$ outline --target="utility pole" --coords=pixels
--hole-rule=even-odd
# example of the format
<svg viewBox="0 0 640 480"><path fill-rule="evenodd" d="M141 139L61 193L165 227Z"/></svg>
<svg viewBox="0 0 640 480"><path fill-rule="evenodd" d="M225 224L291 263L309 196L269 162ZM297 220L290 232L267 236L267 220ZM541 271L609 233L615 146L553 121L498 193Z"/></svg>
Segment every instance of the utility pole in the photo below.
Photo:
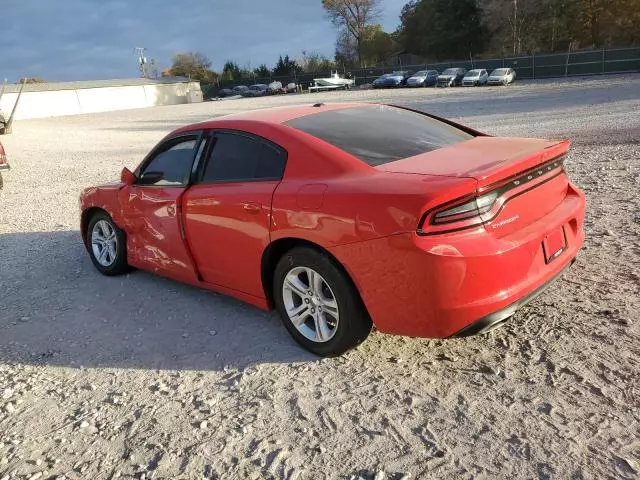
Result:
<svg viewBox="0 0 640 480"><path fill-rule="evenodd" d="M137 58L142 78L147 78L147 60L145 55L146 47L135 47L134 51Z"/></svg>

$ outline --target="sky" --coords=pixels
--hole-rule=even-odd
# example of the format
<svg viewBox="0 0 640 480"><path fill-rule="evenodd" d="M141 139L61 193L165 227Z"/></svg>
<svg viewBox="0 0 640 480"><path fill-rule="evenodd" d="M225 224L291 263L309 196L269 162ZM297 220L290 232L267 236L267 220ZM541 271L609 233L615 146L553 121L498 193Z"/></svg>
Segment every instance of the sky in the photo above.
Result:
<svg viewBox="0 0 640 480"><path fill-rule="evenodd" d="M336 29L327 18L319 0L200 0L193 2L168 0L0 0L0 81L7 77L11 83L22 77L40 77L48 81L62 81L137 77L139 73L134 47L146 47L148 59L155 58L161 69L169 67L174 54L187 51L201 52L213 61L213 70L220 70L228 58L243 66L256 67L263 62L272 67L280 54L298 57L303 50L317 52L333 58L336 35ZM383 11L379 21L387 31L394 31L399 23L400 10L408 0L382 0Z"/></svg>

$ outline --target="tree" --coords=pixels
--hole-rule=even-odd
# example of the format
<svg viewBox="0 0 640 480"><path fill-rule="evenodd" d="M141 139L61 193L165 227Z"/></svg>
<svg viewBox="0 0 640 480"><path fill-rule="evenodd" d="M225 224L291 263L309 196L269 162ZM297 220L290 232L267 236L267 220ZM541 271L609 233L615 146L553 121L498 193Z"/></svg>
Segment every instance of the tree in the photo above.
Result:
<svg viewBox="0 0 640 480"><path fill-rule="evenodd" d="M340 29L339 42L341 36L346 35L350 36L354 41L358 62L362 64L363 45L366 33L366 27L372 24L381 15L380 0L322 0L322 4L333 24Z"/></svg>
<svg viewBox="0 0 640 480"><path fill-rule="evenodd" d="M271 75L271 70L265 65L267 64L261 64L260 66L253 71L255 75L256 76L260 78L269 78Z"/></svg>
<svg viewBox="0 0 640 480"><path fill-rule="evenodd" d="M47 82L43 79L38 77L24 77L26 78L22 78L15 82L17 84L25 83L28 84L36 84L45 83Z"/></svg>
<svg viewBox="0 0 640 480"><path fill-rule="evenodd" d="M285 57L280 56L278 61L275 66L273 70L273 76L287 76L296 74L302 72L302 69L297 64L294 59L293 61L287 54Z"/></svg>
<svg viewBox="0 0 640 480"><path fill-rule="evenodd" d="M171 75L189 77L196 80L207 81L211 81L216 75L210 70L211 62L206 56L200 53L188 52L174 55L171 70Z"/></svg>
<svg viewBox="0 0 640 480"><path fill-rule="evenodd" d="M393 54L396 43L391 34L384 31L381 25L377 24L367 26L363 32L363 39L361 47L361 62L362 66L371 66L381 62Z"/></svg>
<svg viewBox="0 0 640 480"><path fill-rule="evenodd" d="M470 54L478 53L483 51L486 36L481 20L481 10L475 0L457 0L453 2L449 0L415 0L404 6L401 15L401 25L399 31L400 42L405 51L430 56L440 60L462 58L466 58Z"/></svg>
<svg viewBox="0 0 640 480"><path fill-rule="evenodd" d="M358 66L358 58L357 45L355 40L351 34L344 28L339 31L336 43L335 58L335 63L344 67L349 68Z"/></svg>
<svg viewBox="0 0 640 480"><path fill-rule="evenodd" d="M224 64L221 76L223 80L234 81L238 81L242 80L242 73L240 68L238 64L228 59Z"/></svg>
<svg viewBox="0 0 640 480"><path fill-rule="evenodd" d="M302 57L296 60L296 63L305 73L328 72L335 68L334 62L323 55L316 52L307 53L304 49L302 52Z"/></svg>

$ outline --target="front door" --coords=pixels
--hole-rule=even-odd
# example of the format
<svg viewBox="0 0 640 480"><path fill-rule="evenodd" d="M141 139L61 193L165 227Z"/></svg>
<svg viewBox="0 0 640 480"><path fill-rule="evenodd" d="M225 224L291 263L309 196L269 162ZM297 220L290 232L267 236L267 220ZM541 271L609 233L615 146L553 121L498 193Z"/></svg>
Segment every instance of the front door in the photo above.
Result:
<svg viewBox="0 0 640 480"><path fill-rule="evenodd" d="M261 279L261 263L262 255L270 240L271 206L273 194L283 175L286 159L286 151L262 138L238 132L214 132L214 143L199 180L185 193L183 200L183 210L186 235L191 252L204 281L236 290L257 297L264 297Z"/></svg>
<svg viewBox="0 0 640 480"><path fill-rule="evenodd" d="M192 282L197 281L197 275L184 240L180 215L182 197L188 186L200 134L189 134L175 137L164 142L155 149L143 164L138 174L138 181L133 185L124 188L120 194L120 201L122 206L127 234L127 246L129 263L140 268L171 277L181 281Z"/></svg>

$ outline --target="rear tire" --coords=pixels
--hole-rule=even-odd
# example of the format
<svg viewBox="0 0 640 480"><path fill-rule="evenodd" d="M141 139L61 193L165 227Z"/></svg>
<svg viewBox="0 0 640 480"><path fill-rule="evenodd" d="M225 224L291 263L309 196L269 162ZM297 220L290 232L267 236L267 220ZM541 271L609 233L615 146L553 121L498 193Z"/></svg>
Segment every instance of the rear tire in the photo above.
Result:
<svg viewBox="0 0 640 480"><path fill-rule="evenodd" d="M131 270L127 262L126 239L126 233L118 227L110 216L105 212L101 211L93 215L88 224L86 233L87 249L91 259L96 269L104 275L111 276L121 275Z"/></svg>
<svg viewBox="0 0 640 480"><path fill-rule="evenodd" d="M373 324L355 287L348 276L344 272L328 255L308 247L296 247L285 254L277 264L274 275L274 302L285 326L294 339L306 349L319 356L328 357L338 356L355 347L365 340L371 331Z"/></svg>

